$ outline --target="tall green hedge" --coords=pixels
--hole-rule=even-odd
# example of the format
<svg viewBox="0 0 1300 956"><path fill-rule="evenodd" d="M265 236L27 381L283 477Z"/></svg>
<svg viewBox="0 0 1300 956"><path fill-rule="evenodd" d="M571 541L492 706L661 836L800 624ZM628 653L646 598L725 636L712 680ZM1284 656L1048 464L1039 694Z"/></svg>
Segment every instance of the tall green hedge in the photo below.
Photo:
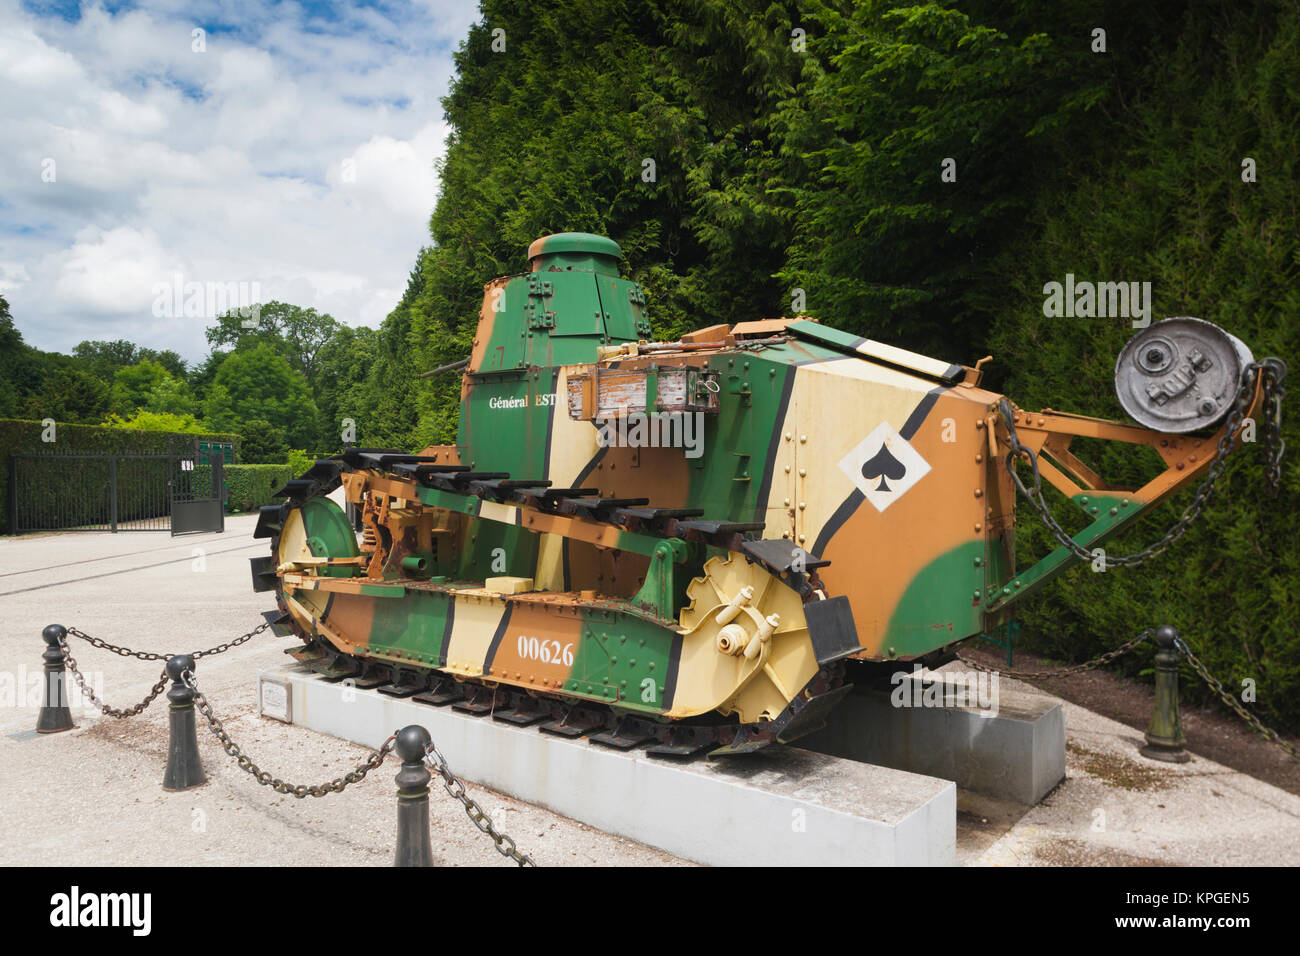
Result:
<svg viewBox="0 0 1300 956"><path fill-rule="evenodd" d="M243 464L224 466L223 474L228 496L226 509L231 512L246 512L253 511L264 505L281 503L282 499L272 497L272 493L297 475L293 466L286 464ZM204 482L203 472L210 471L210 466L199 466L199 481Z"/></svg>
<svg viewBox="0 0 1300 956"><path fill-rule="evenodd" d="M0 419L0 532L10 532L10 457L19 454L57 455L71 454L112 453L123 455L160 455L192 449L197 439L234 443L238 454L239 436L231 434L190 434L55 423L52 443L41 440L46 427L39 421ZM106 466L91 460L73 460L56 471L48 468L38 487L18 488L20 495L39 497L39 507L58 510L75 523L83 514L87 519L102 509L108 495ZM146 469L122 465L118 477L118 516L121 521L152 517L154 496L147 487Z"/></svg>

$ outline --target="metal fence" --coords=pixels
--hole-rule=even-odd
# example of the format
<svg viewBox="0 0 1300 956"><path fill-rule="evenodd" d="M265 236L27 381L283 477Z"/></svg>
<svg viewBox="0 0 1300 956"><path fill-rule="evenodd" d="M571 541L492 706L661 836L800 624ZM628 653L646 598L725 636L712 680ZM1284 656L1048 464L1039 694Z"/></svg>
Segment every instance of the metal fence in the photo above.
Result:
<svg viewBox="0 0 1300 956"><path fill-rule="evenodd" d="M9 525L12 533L40 531L170 531L176 533L223 530L224 500L221 461L199 466L195 453L145 454L104 453L16 454L9 457Z"/></svg>

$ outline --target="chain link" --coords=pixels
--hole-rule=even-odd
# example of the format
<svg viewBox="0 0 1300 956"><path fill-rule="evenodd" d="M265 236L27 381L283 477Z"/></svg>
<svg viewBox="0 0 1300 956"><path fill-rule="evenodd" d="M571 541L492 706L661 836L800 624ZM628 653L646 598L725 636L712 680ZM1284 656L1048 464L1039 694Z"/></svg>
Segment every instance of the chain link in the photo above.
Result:
<svg viewBox="0 0 1300 956"><path fill-rule="evenodd" d="M238 767L252 775L258 783L270 787L277 792L290 795L300 799L308 796L321 797L331 793L342 792L348 785L359 782L371 771L380 766L393 749L396 738L395 732L375 751L353 770L342 776L324 784L314 785L290 784L261 769L233 741L225 730L222 722L215 715L205 696L197 687L193 672L186 670L181 673L182 682L193 692L197 708L207 721L212 732L227 753L236 760Z"/></svg>
<svg viewBox="0 0 1300 956"><path fill-rule="evenodd" d="M1276 495L1281 479L1281 461L1286 442L1281 438L1281 399L1286 394L1281 385L1286 369L1278 359L1266 358L1261 361L1249 363L1243 371L1241 383L1226 423L1226 429L1204 480L1199 486L1177 522L1155 543L1133 554L1113 557L1102 555L1105 567L1138 566L1162 553L1182 536L1209 503L1216 483L1226 467L1226 459L1233 447L1236 433L1250 408L1257 382L1262 375L1264 385L1265 441L1269 495ZM1056 520L1043 497L1037 455L1019 441L1010 404L1003 398L1000 410L1009 433L1009 452L1005 465L1019 491L1033 507L1056 541L1079 559L1090 562L1096 559L1093 553L1073 539ZM1032 467L1032 486L1027 488L1014 466L1016 458L1025 457Z"/></svg>
<svg viewBox="0 0 1300 956"><path fill-rule="evenodd" d="M1177 638L1175 644L1195 672L1218 697L1234 712L1264 738L1279 745L1294 757L1300 760L1300 750L1285 740L1274 730L1268 727L1246 709L1241 701L1227 691L1219 680L1211 674L1182 638ZM990 667L958 653L957 658L974 669L1017 679L1054 679L1093 669L1118 658L1149 638L1154 631L1149 628L1118 647L1084 663L1046 671L1011 671Z"/></svg>
<svg viewBox="0 0 1300 956"><path fill-rule="evenodd" d="M168 681L168 676L165 669L146 697L140 702L129 708L119 709L110 706L101 700L89 685L78 668L76 660L72 657L65 637L61 637L59 641L60 652L65 666L72 674L83 695L105 715L119 719L136 716L145 710L165 689Z"/></svg>
<svg viewBox="0 0 1300 956"><path fill-rule="evenodd" d="M112 644L101 639L89 636L75 627L67 627L67 633L88 642L91 646L107 650L124 657L130 657L145 661L165 661L177 655L138 651ZM222 643L206 650L192 652L188 655L196 660L206 657L218 655L245 643L255 636L270 628L270 622L263 622L251 631L231 641Z"/></svg>
<svg viewBox="0 0 1300 956"><path fill-rule="evenodd" d="M461 803L470 819L479 830L490 837L499 853L512 859L520 866L536 866L535 861L528 855L520 851L512 838L496 829L489 817L479 804L467 795L465 784L451 771L446 759L431 740L425 750L425 762L429 769L442 777L446 791Z"/></svg>
<svg viewBox="0 0 1300 956"><path fill-rule="evenodd" d="M1258 733L1266 739L1277 744L1287 751L1294 758L1300 760L1300 751L1297 747L1282 739L1276 731L1266 726L1254 715L1250 713L1236 696L1228 692L1218 679L1214 677L1180 637L1176 643L1191 667L1221 700Z"/></svg>
<svg viewBox="0 0 1300 956"><path fill-rule="evenodd" d="M1115 660L1149 638L1153 631L1146 629L1133 638L1116 648L1086 662L1046 671L1020 671L1002 670L985 665L958 652L957 656L959 660L976 670L998 674L1016 679L1054 679L1094 669Z"/></svg>

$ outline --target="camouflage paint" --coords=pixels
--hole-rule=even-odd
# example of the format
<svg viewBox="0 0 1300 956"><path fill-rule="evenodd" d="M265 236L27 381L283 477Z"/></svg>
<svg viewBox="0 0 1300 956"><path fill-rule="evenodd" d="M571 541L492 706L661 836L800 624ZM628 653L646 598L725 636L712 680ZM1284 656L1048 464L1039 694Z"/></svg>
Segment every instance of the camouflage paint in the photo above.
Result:
<svg viewBox="0 0 1300 956"><path fill-rule="evenodd" d="M487 283L471 359L462 382L461 418L455 447L426 450L479 471L595 489L601 497L647 499L654 508L701 508L706 519L764 522L761 536L830 561L818 573L825 597L848 599L863 659L917 658L978 633L1005 617L1007 606L1063 569L1071 557L1062 547L1025 573L1014 574L1014 489L1005 468L1006 430L997 413L1002 396L979 388L975 371L797 319L706 329L669 348L640 351L648 335L642 290L617 275L618 246L604 237L564 233L539 239L529 250L531 272ZM314 498L285 519L277 557L284 601L303 633L322 636L343 651L406 667L436 668L455 677L610 704L631 713L674 719L715 712L749 721L775 718L819 671L800 595L759 564L712 546L674 547L673 615L632 604L663 536L426 486L373 471L344 477L350 493L379 495L407 549L432 538L437 578L414 579L398 570L340 564L321 569L320 558L352 559L359 549L334 503ZM594 423L569 416L568 382L597 368L644 376L647 401L653 408L659 368L706 369L720 387L717 412L704 415L703 456L688 459L679 448L600 447ZM1072 494L1093 523L1075 538L1086 545L1103 539L1206 466L1201 439L1160 443L1166 465L1187 471L1136 492ZM1070 469L1069 438L1077 434L1156 444L1148 430L1048 412L1018 414L1026 446L1051 452ZM754 595L739 614L743 649L724 630L718 614L746 591ZM532 578L532 590L514 594L487 588L488 578ZM1056 486L1078 489L1058 472L1046 472Z"/></svg>

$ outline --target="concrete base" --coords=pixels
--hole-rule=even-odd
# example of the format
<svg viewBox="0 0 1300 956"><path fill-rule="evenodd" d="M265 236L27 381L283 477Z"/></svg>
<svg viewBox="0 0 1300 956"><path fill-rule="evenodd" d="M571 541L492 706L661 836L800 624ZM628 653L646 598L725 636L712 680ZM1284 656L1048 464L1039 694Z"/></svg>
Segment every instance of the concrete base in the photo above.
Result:
<svg viewBox="0 0 1300 956"><path fill-rule="evenodd" d="M258 678L288 685L292 723L377 748L393 731L411 723L426 727L453 770L465 779L620 835L702 863L734 866L953 865L956 845L956 788L948 781L782 746L748 756L711 761L653 758L637 750L619 751L502 722L328 682L297 667L261 671Z"/></svg>
<svg viewBox="0 0 1300 956"><path fill-rule="evenodd" d="M984 709L971 706L898 706L899 700L914 704L925 685L909 673L901 684L879 690L858 686L830 713L826 728L797 741L797 746L818 752L954 781L960 788L1033 806L1064 779L1065 773L1065 723L1063 707L1051 698L1009 687L1002 681L990 686L996 707ZM960 677L950 668L921 673L943 680L949 687L955 687Z"/></svg>

